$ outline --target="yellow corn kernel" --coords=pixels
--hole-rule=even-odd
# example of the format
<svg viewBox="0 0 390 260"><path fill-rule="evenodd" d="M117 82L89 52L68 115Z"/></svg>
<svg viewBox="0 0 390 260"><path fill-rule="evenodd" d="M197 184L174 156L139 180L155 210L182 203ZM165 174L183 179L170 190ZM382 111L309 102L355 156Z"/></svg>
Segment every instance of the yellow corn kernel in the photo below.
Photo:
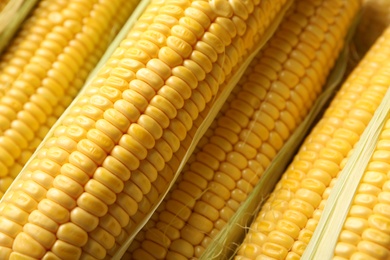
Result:
<svg viewBox="0 0 390 260"><path fill-rule="evenodd" d="M125 243L130 234L136 230L171 182L183 156L188 149L197 130L207 115L211 101L226 85L225 81L234 75L260 42L276 15L288 5L287 1L261 3L254 1L248 10L238 1L232 1L234 16L220 17L211 2L179 0L152 1L127 36L97 74L67 110L46 142L40 147L9 190L1 203L14 204L13 195L22 190L29 199L38 205L27 205L29 212L39 212L35 218L30 220L31 213L23 223L48 219L49 231L54 234L63 227L77 226L81 229L71 234L63 232L50 248L45 248L34 239L28 238L21 225L4 217L7 236L27 244L25 248L37 248L38 258L72 258L113 258ZM56 87L67 82L71 69L62 71L62 66L56 65L44 82L44 92L55 97L66 92ZM86 57L94 48L93 41L99 41L99 36L89 32L85 35L76 36L78 41L72 42L72 58L79 52ZM51 38L45 45L44 56L53 59L61 52L61 44L66 41L49 33ZM108 1L102 1L102 7L96 10L97 24L106 24L107 12L115 15L116 11ZM18 131L9 132L13 139L17 140L21 131L25 132L28 139L34 140L34 132L23 120L14 124ZM30 65L25 79L33 87L38 84L42 71ZM205 230L213 230L213 223L200 214L192 218L194 225ZM13 244L10 257L35 257L34 253ZM82 2L77 2L72 8L81 11L75 14L66 12L73 22L87 8ZM53 178L51 186L49 178L36 180L33 176L43 171ZM191 246L184 241L173 243L176 251ZM15 108L5 109L5 119L13 118ZM237 26L238 34L230 33L225 24ZM49 15L54 22L62 23L62 15ZM156 256L161 257L161 245L148 243L156 248ZM123 190L113 186L110 180L121 181ZM26 55L37 50L38 46L27 46ZM176 220L173 227L179 229L184 225L184 221ZM162 220L173 219L171 213L160 214ZM214 190L224 190L224 186L215 181ZM255 17L262 9L266 15L257 21ZM239 188L251 188L250 182L242 182ZM195 61L208 59L202 67ZM166 205L173 210L180 202ZM9 252L8 247L0 240L0 246ZM68 25L77 30L77 21ZM83 58L74 58L76 63L83 63ZM179 217L188 218L188 212L183 212ZM61 114L61 109L53 109L56 115ZM28 158L28 153L21 152L23 159ZM149 257L149 253L137 253L143 257ZM102 173L109 173L110 178L103 178ZM54 167L43 164L47 159ZM232 154L230 161L240 157ZM71 208L70 197L76 205ZM121 8L120 2L116 3L115 8ZM110 230L106 230L109 225L115 226ZM167 257L175 257L175 251ZM20 143L29 146L28 141ZM61 191L67 195L60 197ZM127 187L128 183L135 185Z"/></svg>
<svg viewBox="0 0 390 260"><path fill-rule="evenodd" d="M287 139L303 119L320 90L319 85L323 84L342 46L342 38L347 32L348 22L339 27L343 32L337 44L332 45L337 51L331 52L332 57L324 61L315 81L308 81L306 71L311 64L302 62L295 56L290 54L295 46L300 43L299 37L312 28L309 18L305 16L306 22L299 26L297 31L287 31L291 36L285 41L285 30L278 30L265 48L255 58L248 71L234 90L219 115L198 145L176 183L154 216L160 220L148 224L135 239L135 244L128 249L136 260L146 248L137 247L149 239L141 234L154 230L160 223L174 226L181 232L181 236L171 240L170 245L164 248L166 258L173 257L186 259L199 256L212 240L215 235L223 228L258 181L260 176ZM294 209L288 216L292 219L276 226L271 223L257 228L270 230L278 229L272 233L274 241L281 241L285 231L297 238L299 234L299 228L304 226L307 218L314 210L310 203L318 205L322 198L313 190L322 190L326 188L314 181L306 183L304 190L300 191L296 199L288 203L276 203L275 209L281 211L291 205L295 208L305 208L304 214L299 219L299 227L295 223ZM294 96L300 99L294 106L307 104L306 112L292 115L284 103ZM357 9L357 3L340 5L338 11L343 14L343 21L351 20ZM296 7L291 10L281 27L300 17L301 8ZM273 252L274 257L280 254L287 255L288 249L269 243L268 250ZM316 8L319 16L325 15L327 0L322 5L301 1L306 5ZM267 52L277 41L284 41L289 50L276 50L272 55ZM303 50L300 54L306 58L313 57L311 62L318 60L316 55ZM252 254L261 252L251 245L244 249ZM294 56L281 62L277 58L282 55ZM192 190L192 185L204 191L202 195ZM322 54L326 50L320 46L313 51ZM288 247L293 245L294 239L290 238L284 245ZM281 195L278 202L291 195L286 193ZM175 241L183 246L180 249L174 245ZM187 233L188 227L191 227L191 237ZM178 198L178 192L187 194ZM176 221L180 221L181 225L176 225ZM172 218L165 217L168 213ZM269 215L277 216L277 213ZM160 229L164 233L166 229Z"/></svg>
<svg viewBox="0 0 390 260"><path fill-rule="evenodd" d="M330 193L337 180L337 175L343 168L353 149L354 144L356 144L387 90L390 80L387 74L390 67L384 53L379 50L385 49L390 36L390 31L388 28L343 85L323 117L314 128L312 132L308 137L285 174L281 179L285 180L291 178L291 172L300 161L309 159L307 152L309 145L313 143L322 143L321 147L313 152L312 167L305 169L300 182L322 182L321 188L314 189L309 197L299 195L307 192L308 185L302 186L292 192L294 199L300 200L301 206L295 208L290 205L279 213L284 214L292 210L305 214L306 219L299 224L298 234L287 234L294 239L294 244L284 248L288 250L288 254L279 256L288 259L293 259L302 256L308 244L317 225ZM334 251L334 259L389 259L389 216L388 197L387 160L389 152L388 135L389 122L386 122L379 141L366 169L355 195L347 217L344 223ZM271 240L270 234L250 228L249 234L245 240L236 258L246 255L246 243L253 243L249 239L259 232L264 238L258 245L258 255L274 256L274 251L269 252L266 246ZM263 207L260 213L252 226L258 226L269 221L265 217L267 210L273 210L273 206L268 209ZM276 197L278 193L290 187L278 184L271 197ZM275 227L280 223L287 220L283 217L274 221ZM312 209L308 211L303 205L311 205ZM284 244L277 242L271 242L280 246ZM288 221L294 221L290 217Z"/></svg>
<svg viewBox="0 0 390 260"><path fill-rule="evenodd" d="M70 104L83 85L88 75L93 69L113 38L137 4L137 0L122 5L120 1L111 3L113 7L107 8L107 2L96 4L92 1L63 3L59 1L42 1L30 19L26 21L24 25L0 61L0 127L0 165L6 165L6 169L2 168L0 176L1 187L0 192L1 197L5 191L35 150L55 121ZM76 123L82 126L88 123L89 118L79 118ZM18 53L26 53L21 57Z"/></svg>
<svg viewBox="0 0 390 260"><path fill-rule="evenodd" d="M389 151L388 138L389 121L387 121L381 135L374 152L364 173L354 198L353 204L345 221L334 252L334 257L342 257L354 259L358 259L364 257L376 259L387 259L390 255L388 248L390 244L390 236L388 226L390 218L390 205L387 199L387 193L389 181L387 175L386 167L387 161L385 159Z"/></svg>

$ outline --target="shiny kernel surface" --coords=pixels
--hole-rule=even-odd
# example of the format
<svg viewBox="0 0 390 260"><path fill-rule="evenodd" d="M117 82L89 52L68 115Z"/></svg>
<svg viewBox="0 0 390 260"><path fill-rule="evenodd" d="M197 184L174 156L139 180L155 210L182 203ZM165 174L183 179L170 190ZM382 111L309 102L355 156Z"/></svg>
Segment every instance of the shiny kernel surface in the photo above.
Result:
<svg viewBox="0 0 390 260"><path fill-rule="evenodd" d="M317 47L292 53L290 60L283 57L293 51L292 46L275 48L280 40L287 45L289 41L299 43L299 37L291 32L291 38L271 40L272 56L267 48L259 54L252 63L251 67L237 86L218 116L196 148L176 183L150 221L128 249L128 253L137 260L150 255L142 244L156 241L143 236L144 232L157 227L173 227L182 233L181 237L171 236L169 245L165 245L164 251L156 250L167 259L187 259L193 257L199 257L219 230L223 228L259 179L262 173L290 135L303 119L311 106L305 108L302 104L311 104L315 97L319 91L333 63L328 62L309 85L305 79L307 66L314 69L307 61L309 57L315 57L315 52L324 53L326 48ZM189 29L190 22L195 26L190 29L196 36L195 28L199 25L206 28L211 23L209 31L196 44L191 60L197 63L200 67L188 65L196 75L188 74L185 69L175 70L173 76L166 83L170 88L163 87L164 95L174 106L178 107L169 94L176 94L171 89L177 90L186 103L185 91L192 89L193 82L204 77L196 72L201 68L207 74L211 70L212 82L206 75L206 79L212 94L214 87L211 83L220 80L220 73L215 66L212 71L208 64L217 61L224 45L229 45L227 33L239 37L247 31L249 36L254 28L247 28L246 21L252 26L259 26L260 21L255 25L254 10L266 7L250 2L247 7L238 1L232 1L228 4L222 1L213 1L210 7L206 2L194 2L190 8L184 11L191 19L180 20L181 25ZM291 248L298 237L306 241L311 231L299 236L299 229L305 227L308 217L321 202L321 194L325 189L323 183L319 184L313 179L307 181L303 190L299 192L299 198L292 202L290 212L297 212L286 215L287 220L268 226L279 229L273 236L273 243L268 243L265 249L253 244L244 246L249 258L254 258L264 250L268 257L282 258L288 255L287 247ZM185 44L180 43L180 47L165 50L159 54L171 68L185 59ZM236 61L242 51L241 47L248 47L250 43L232 38L232 46L227 46L229 54L228 62ZM236 28L236 32L219 33L229 22L229 17L219 20L217 25L213 25L210 13L217 8L217 14L233 15L232 22ZM199 115L188 110L190 106L201 111L200 101L194 94L191 105L183 106L191 117ZM273 215L281 219L285 210L289 207L289 203L273 203L278 212ZM356 6L351 3L352 10L343 15L343 34L347 31L348 20L356 10ZM185 37L183 28L175 27L176 36ZM311 29L303 22L295 33ZM337 49L332 55L331 60L335 59L342 44L332 47ZM326 8L319 3L318 9L322 16ZM291 17L300 17L299 10L292 12ZM267 8L276 12L277 8L270 3ZM291 192L299 191L299 182L295 181L296 186ZM282 193L279 200L286 197L291 198L288 194ZM203 89L201 93L205 100L209 99ZM289 240L280 246L275 243L284 240ZM303 214L297 215L302 207L306 210ZM339 11L346 10L347 6L339 7ZM170 43L180 42L173 38ZM180 139L180 131L175 135ZM301 87L295 87L302 81ZM342 143L336 147L346 146ZM201 196L199 190L205 191ZM304 2L311 6L315 4ZM149 258L156 259L156 255Z"/></svg>
<svg viewBox="0 0 390 260"><path fill-rule="evenodd" d="M115 33L124 22L126 16L132 12L135 2L124 5L123 8L112 22L107 23L113 13L97 18L94 14L93 6L89 3L84 7L83 12L76 14L73 4L66 6L56 1L50 2L44 1L37 9L34 14L15 38L14 48L10 49L7 54L7 58L0 61L2 65L0 87L1 106L9 107L2 110L0 118L7 117L7 121L2 124L2 131L13 131L18 133L19 142L29 142L31 151L27 152L27 147L21 146L22 153L12 153L12 164L9 158L2 158L8 162L8 167L5 171L5 175L10 175L26 162L36 147L32 143L41 141L45 135L38 134L37 138L31 138L30 131L44 133L46 129L52 125L52 121L58 118L80 89L88 74L92 69L112 39L108 34L100 39L93 35L95 29L87 27L100 22L100 33L110 30ZM23 52L29 53L27 57L21 57L17 54ZM72 20L64 22L65 16ZM7 186L2 187L3 194ZM26 44L31 39L34 43ZM115 4L115 8L119 10L119 6ZM102 8L97 5L95 9ZM84 26L81 19L85 20Z"/></svg>
<svg viewBox="0 0 390 260"><path fill-rule="evenodd" d="M109 258L124 241L135 225L140 222L157 197L164 192L193 136L188 117L178 111L182 108L194 122L195 129L206 115L201 111L208 108L209 93L215 94L230 70L236 70L253 44L252 35L257 39L263 36L265 28L259 26L260 22L267 26L285 2L264 4L257 1L245 5L239 1L229 1L228 6L218 3L213 7L206 2L178 1L156 1L152 3L108 63L103 68L84 96L76 101L54 138L64 135L76 141L78 146L66 145L57 149L55 139L40 151L40 159L47 158L59 165L68 165L52 175L63 174L78 181L86 189L81 192L77 188L60 190L76 200L77 206L70 211L65 208L65 201L52 201L44 196L45 190L30 180L22 185L22 191L33 198L23 207L36 213L30 222L41 220L53 232L58 229L59 237L47 251L17 225L4 218L4 223L12 227L6 232L23 242L28 241L28 247L16 246L18 251L12 253L15 257L56 258ZM236 132L248 127L246 122L259 120L258 113L246 110L238 113L222 114L225 119L218 128L212 142L225 152L225 156L203 156L201 161L213 170L229 163L234 170L231 177L225 172L215 179L209 175L187 167L182 177L191 189L183 189L175 195L158 211L160 215L152 218L158 228L171 227L173 232L162 232L157 234L169 234L171 242L156 244L156 238L146 237L134 254L135 258L149 258L188 259L208 245L216 229L224 226L233 213L232 208L225 206L232 190L237 201L242 201L248 192L253 188L249 171L244 175L250 179L241 179L235 174L249 166L249 160L255 160L254 152L244 153L244 147L229 142L239 138ZM100 17L96 21L96 31L103 23L112 26L109 14L117 16L123 12L125 4L117 0L111 5L96 7L88 2L78 3L77 14L66 10L49 16L50 23L39 28L44 31L55 25L63 24L69 31L66 37L75 33L75 39L64 49L64 37L50 34L42 52L53 60L63 50L80 65L94 48L94 41L101 41L100 36L77 33L88 19L76 21L82 14L94 9L90 17ZM59 85L69 85L70 70L56 62L53 69L48 68L48 78L44 80L44 86L50 91L44 97L50 102L64 92ZM13 141L20 131L26 132L26 137L17 142L26 143L34 139L33 131L35 122L29 115L23 113L19 121L11 122L16 115L14 109L8 109L0 118L2 125L14 127ZM252 149L267 151L267 156L280 149L280 141L270 129L263 131L269 125L267 120L256 134L260 139ZM29 66L24 78L35 89L39 84L39 77L43 75L39 66ZM189 207L195 207L194 194L207 206L214 208L214 215L204 216L201 204L195 213ZM192 227L191 231L200 230L205 237L199 235L186 239L176 234L188 224ZM255 23L254 6L271 11L269 18ZM283 65L299 77L303 76L301 65L294 59ZM164 98L156 99L153 105L170 120L168 125L161 114L158 118L147 112L154 98L160 96ZM295 118L284 113L281 119L291 132L296 125ZM232 33L225 29L226 22L219 21L220 15L228 16L237 33ZM132 145L121 145L120 140L126 135L137 141ZM107 226L116 224L106 214L112 215L121 226L121 232L114 227L107 232ZM37 46L25 46L25 56L30 56ZM282 85L276 90L288 97L288 86ZM84 231L70 233L65 230L75 225ZM270 245L266 251L273 255L278 247ZM260 156L264 169L271 160ZM158 57L161 67L148 62ZM209 87L196 88L203 79ZM172 150L172 157L161 154L168 149ZM80 67L85 75L90 64ZM233 129L226 128L229 122L236 122ZM39 178L35 180L47 186L46 180ZM292 102L302 99L297 92ZM235 46L238 58L228 46ZM225 49L229 55L222 65ZM271 79L277 74L267 69ZM158 142L159 137L165 140L166 146ZM116 66L132 72L114 70ZM265 94L268 86L256 93ZM223 218L213 222L218 213ZM209 188L203 195L197 191ZM64 21L64 17L72 17L72 21ZM75 119L77 114L82 114L84 118ZM10 158L5 158L5 164L10 164ZM77 245L71 244L70 240L81 243ZM14 76L10 68L11 72L5 78ZM176 214L177 209L182 209L181 214ZM187 199L192 200L189 204L183 202ZM43 120L41 116L37 116L38 122ZM141 250L153 248L152 252ZM122 81L112 77L123 77ZM88 134L94 129L99 132ZM86 241L84 232L89 233ZM245 115L247 119L237 117ZM201 61L205 64L194 64ZM220 11L212 11L217 7Z"/></svg>
<svg viewBox="0 0 390 260"><path fill-rule="evenodd" d="M342 131L348 130L360 136L360 127L348 127L353 117L365 120L365 116L370 117L365 112L347 113L341 113L342 109L338 109L348 100L347 93L352 92L349 85L354 83L346 83L342 88L347 89L338 94L328 111L309 135L273 192L260 210L236 256L236 259L299 259L308 243L311 237L321 212L316 209L325 203L327 189L342 168L341 162L348 156L357 139L352 139L353 135L341 135ZM308 89L313 88L313 93L317 92L317 87L324 83L323 79L316 77L324 73L324 67L320 68L317 63L332 65L320 57L326 54L329 58L329 52L326 48L324 38L315 38L312 30L323 30L320 35L329 34L329 37L335 37L332 30L328 30L314 25L311 20L304 23L293 23L282 25L281 31L276 33L275 42L271 38L270 45L275 49L290 54L288 59L279 54L275 60L282 63L283 71L279 73L281 79L271 84L271 90L279 97L289 99L288 108L279 115L280 119L285 127L283 132L279 123L277 131L278 135L273 149L277 150L281 140L285 139L285 130L290 131L296 127L295 117L301 118L307 111L305 100L313 100ZM292 20L299 19L303 16L309 16L308 12L302 12L301 8L316 10L316 16L313 11L310 16L314 20L328 16L328 3L313 3L303 2L297 4L297 14L290 15ZM346 5L338 4L335 13L346 15L336 29L346 32L348 27L346 22L353 16L357 9L358 4L350 2ZM270 160L272 153L271 147L263 144L263 152ZM361 204L372 206L371 201L376 201L367 196L360 199ZM363 228L368 226L368 221L362 221L349 225L355 228L357 223ZM348 249L344 247L339 248L352 255L350 250L357 246L353 246ZM372 92L374 88L368 85L364 87L366 92ZM275 75L265 73L269 80L275 80ZM342 48L334 41L331 48ZM263 66L256 69L266 71L270 68ZM277 114L272 114L273 108L267 113L275 118ZM277 69L276 63L269 63L272 68ZM280 239L274 234L283 234L284 238ZM271 136L273 128L271 126L267 135ZM317 73L315 78L310 69L314 69ZM291 46L301 46L293 51ZM320 56L316 57L314 52L321 52ZM263 237L255 242L253 237ZM351 102L351 107L359 104ZM293 88L295 92L288 91L289 88ZM336 26L329 24L327 26L335 28ZM298 30L299 26L303 27L302 31ZM308 49L301 47L310 45ZM363 121L363 129L367 124ZM378 69L375 74L381 74ZM273 50L272 54L277 52ZM378 101L375 106L379 105Z"/></svg>

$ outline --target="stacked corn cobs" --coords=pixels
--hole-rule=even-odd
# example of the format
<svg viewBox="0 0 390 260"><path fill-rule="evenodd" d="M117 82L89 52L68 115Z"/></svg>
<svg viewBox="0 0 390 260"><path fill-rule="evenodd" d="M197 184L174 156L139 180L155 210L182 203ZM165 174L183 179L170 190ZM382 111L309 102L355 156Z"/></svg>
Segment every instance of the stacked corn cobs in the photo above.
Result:
<svg viewBox="0 0 390 260"><path fill-rule="evenodd" d="M0 57L0 197L0 259L172 259L201 258L246 200L282 148L310 112L326 84L326 80L343 47L347 46L346 36L360 7L359 0L219 0L201 1L179 0L132 1L126 0L41 0L34 8ZM318 124L314 127L292 163L264 204L261 197L256 199L261 209L237 251L237 259L299 259L305 251L338 175L382 99L390 82L388 59L389 31L387 31L346 81ZM361 187L356 197L354 205L339 237L334 255L339 259L390 259L387 172L371 173L388 167L377 162L385 158L383 150L388 148L384 139ZM91 73L124 24L133 24L122 39L114 40L97 73ZM214 121L213 116L231 90L230 94ZM267 44L257 53L261 46L274 33ZM131 15L138 4L140 12ZM212 259L222 258L216 251ZM364 5L379 4L367 0ZM389 137L385 128L382 137ZM362 20L362 30L367 27ZM193 151L187 162L183 161Z"/></svg>

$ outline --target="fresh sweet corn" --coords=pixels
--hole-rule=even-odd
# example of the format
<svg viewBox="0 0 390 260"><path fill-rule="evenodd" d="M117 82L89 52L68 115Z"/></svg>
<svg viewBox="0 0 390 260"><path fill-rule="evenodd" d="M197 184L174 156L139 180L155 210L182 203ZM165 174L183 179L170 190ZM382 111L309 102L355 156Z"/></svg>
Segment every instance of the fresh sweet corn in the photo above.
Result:
<svg viewBox="0 0 390 260"><path fill-rule="evenodd" d="M291 164L262 208L256 219L251 225L243 243L235 259L245 259L249 258L264 259L274 258L279 259L299 259L304 252L316 228L330 192L353 149L383 98L390 84L390 52L388 47L390 43L390 27L383 34L361 62L344 83L322 118L309 135ZM351 208L350 216L345 223L345 231L339 240L348 240L350 244L346 245L340 241L335 253L350 259L371 259L372 255L376 259L388 259L388 251L382 249L380 245L371 242L361 243L362 252L356 252L356 258L352 257L353 249L361 240L360 235L372 224L380 226L382 230L388 232L388 221L377 213L371 216L368 221L361 217L370 215L372 210L361 206ZM356 202L370 204L370 200L378 200L375 196L379 188L362 184L358 192L369 192L371 195L363 196L357 195ZM376 239L381 240L380 233L375 233ZM373 167L382 165L374 164L369 164ZM348 232L352 230L357 232Z"/></svg>
<svg viewBox="0 0 390 260"><path fill-rule="evenodd" d="M326 78L336 59L343 45L343 40L358 9L358 1L347 1L329 0L319 1L297 0L272 38L254 60L244 76L234 90L219 115L198 145L196 151L190 159L175 185L144 229L139 233L123 259L182 259L199 258L212 240L225 225L247 196L285 142L307 114L325 82Z"/></svg>
<svg viewBox="0 0 390 260"><path fill-rule="evenodd" d="M376 259L390 259L390 216L389 212L390 206L390 179L388 175L390 167L389 161L390 149L389 145L390 139L390 120L386 120L388 121L383 129L373 154L369 162L353 199L353 202L338 238L338 242L334 251L334 260L351 259L365 259L369 260Z"/></svg>
<svg viewBox="0 0 390 260"><path fill-rule="evenodd" d="M43 0L18 34L0 60L0 198L36 149L54 123L72 101L112 40L137 5L139 0L93 1L63 1Z"/></svg>
<svg viewBox="0 0 390 260"><path fill-rule="evenodd" d="M19 175L0 203L0 250L2 259L13 258L64 258L69 259L88 258L105 259L115 255L118 249L116 241L123 241L132 227L141 224L149 204L156 203L157 197L150 193L153 183L162 181L157 173L163 170L169 162L178 167L172 153L179 151L186 152L179 144L190 143L192 137L191 126L215 95L222 91L220 86L256 47L273 20L288 2L284 1L248 1L244 4L239 0L223 1L156 0L152 2L125 39L91 82L76 99L53 129L52 133ZM156 186L163 190L168 188L168 183Z"/></svg>
<svg viewBox="0 0 390 260"><path fill-rule="evenodd" d="M185 100L183 108L178 110L177 118L190 130L187 137L182 141L177 143L178 147L177 151L172 154L172 159L167 161L163 169L158 171L150 171L149 162L141 162L140 167L145 174L152 174L156 180L150 184L150 191L142 197L140 192L137 192L138 188L131 183L125 191L132 196L139 199L139 210L134 216L130 216L131 225L126 226L121 234L116 240L115 246L111 249L109 253L114 252L125 244L137 226L133 223L140 223L151 209L156 199L162 195L168 189L166 189L171 182L177 169L191 143L191 141L200 125L210 109L210 103L196 101L192 98L188 100ZM227 74L224 75L225 81L219 89L223 89L228 80L240 66L243 59L241 53L235 54L236 50L243 50L244 48L229 46L226 51L229 55L224 57L225 61L224 68ZM280 3L275 2L271 4L266 0L257 7L258 11L263 10L274 15L277 13L275 9L280 9ZM197 87L208 102L211 97L206 87L202 84ZM259 38L263 34L266 27L273 20L263 20L263 28L255 34L255 38ZM184 119L191 117L196 118L192 125L189 121ZM233 40L233 44L242 44ZM196 107L200 108L198 113ZM237 63L237 55L239 58Z"/></svg>
<svg viewBox="0 0 390 260"><path fill-rule="evenodd" d="M4 49L8 44L19 28L36 4L37 4L38 0L1 0L0 3L0 53L2 53Z"/></svg>

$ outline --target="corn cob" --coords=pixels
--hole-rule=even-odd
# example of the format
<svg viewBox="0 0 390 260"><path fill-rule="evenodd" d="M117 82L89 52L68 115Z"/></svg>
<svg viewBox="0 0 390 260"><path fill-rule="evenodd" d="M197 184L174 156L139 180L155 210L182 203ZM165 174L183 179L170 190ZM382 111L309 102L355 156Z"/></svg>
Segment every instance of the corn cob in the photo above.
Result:
<svg viewBox="0 0 390 260"><path fill-rule="evenodd" d="M163 170L159 172L155 182L152 185L150 190L140 202L140 208L139 212L135 215L131 217L132 222L136 222L138 218L142 217L150 210L151 206L151 202L156 197L164 193L165 190L161 187L167 186L167 183L171 182L173 178L175 173L179 166L179 164L182 160L186 150L189 148L191 137L191 135L194 135L199 125L203 119L201 113L198 118L194 121L194 125L191 129L186 139L181 142L180 147L177 152L173 154L172 158L166 165ZM116 241L116 247L123 247L129 239L130 235L134 228L133 226L129 226L124 229L123 234L120 235ZM143 251L139 252L139 257L143 259L150 259L154 258L150 255L156 255L162 252L151 243L151 248L147 252ZM155 222L159 219L156 220L156 214L152 214L152 220L149 220L146 225L149 226L154 222ZM125 252L122 259L133 259L132 255L129 252ZM170 228L170 235L176 236L179 231L174 228ZM165 237L154 236L156 239L165 238ZM159 258L163 259L165 255L160 254ZM129 245L132 247L136 247L135 243ZM161 242L165 243L167 241L162 239ZM167 259L171 259L170 256L166 256ZM161 206L156 210L160 211ZM157 235L161 233L159 232Z"/></svg>
<svg viewBox="0 0 390 260"><path fill-rule="evenodd" d="M379 198L379 205L376 197L381 191L382 186L387 178L381 175L382 167L386 167L386 144L390 103L390 89L388 89L379 106L373 116L347 160L343 161L342 170L324 194L326 204L322 212L320 220L301 259L316 259L320 257L326 259L359 259L388 259L390 255L386 242L387 236L380 231L388 232L388 219L386 215L386 204L383 204L383 192ZM337 241L337 237L343 241Z"/></svg>
<svg viewBox="0 0 390 260"><path fill-rule="evenodd" d="M256 184L264 170L270 163L277 152L306 115L319 92L343 44L343 39L358 7L357 1L344 2L334 9L340 16L329 24L323 23L336 14L328 15L329 9L336 1L329 0L315 2L301 0L297 1L273 37L252 63L246 74L232 93L221 113L201 141L175 185L155 215L135 239L124 259L188 259L192 257L199 258L212 239L224 226ZM310 41L306 40L313 36Z"/></svg>
<svg viewBox="0 0 390 260"><path fill-rule="evenodd" d="M389 183L388 170L389 166L387 158L390 151L388 146L390 129L390 120L387 121L382 131L373 154L370 159L354 196L352 202L347 218L345 219L334 250L334 259L365 259L369 260L374 259L390 259L390 228L389 230L390 217L388 212L389 206ZM329 191L325 193L329 196ZM329 199L325 195L324 199Z"/></svg>
<svg viewBox="0 0 390 260"><path fill-rule="evenodd" d="M77 1L42 1L39 6L18 35L0 61L0 198L43 139L52 125L74 98L83 85L88 75L95 66L113 38L122 26L135 7L138 1L126 1L104 2L88 1L81 2Z"/></svg>
<svg viewBox="0 0 390 260"><path fill-rule="evenodd" d="M256 219L252 224L235 259L245 259L249 258L266 259L270 258L283 259L299 259L305 250L318 223L330 191L337 179L338 174L343 168L354 147L388 89L390 81L389 74L390 65L388 48L390 33L389 28L348 78L324 115L308 137L293 161L262 208ZM356 224L355 229L358 229L358 223L363 223L358 220L349 222L350 226Z"/></svg>
<svg viewBox="0 0 390 260"><path fill-rule="evenodd" d="M175 175L178 171L179 165L190 146L191 140L198 134L197 130L203 122L203 119L209 115L208 113L211 109L210 103L203 104L189 100L190 104L185 102L184 109L178 110L178 116L183 123L184 118L187 117L193 113L195 109L187 109L191 107L199 106L205 109L199 113L198 118L194 121L193 126L186 124L186 127L191 129L189 133L189 137L182 141L177 152L173 154L172 160L167 162L166 166L161 171L157 172L157 178L155 182L151 184L150 191L140 200L139 204L142 209L137 212L136 215L129 217L133 223L139 223L142 218L144 218L147 212L152 209L154 199L163 196L166 191L165 187L170 183ZM120 235L116 241L116 244L114 248L127 248L133 236L131 235L136 229L136 225L132 224L124 228L124 232ZM228 66L224 69L228 72L234 72L240 69L239 63L241 65L243 58L239 58L239 62L235 66L229 65L230 64L234 64L234 55L230 55L232 50L225 51L230 54L224 58L228 59ZM269 10L264 12L275 13L274 6L265 1L260 4L260 9ZM234 73L231 73L224 76L225 80L224 84L220 88L222 90ZM199 86L203 96L209 96L206 90L203 86ZM270 21L264 20L264 24L268 24ZM140 257L143 258L149 256L146 254ZM253 37L259 38L259 33ZM125 255L124 259L131 256ZM262 29L260 35L262 34L264 29Z"/></svg>
<svg viewBox="0 0 390 260"><path fill-rule="evenodd" d="M199 102L193 99L184 101L183 109L178 109L178 117L181 122L186 125L186 128L191 129L188 133L190 135L180 142L180 146L177 151L172 156L172 160L168 161L163 169L153 174L157 175L156 180L150 187L150 191L141 199L139 203L140 210L135 215L130 217L131 224L125 227L123 231L116 240L115 246L108 253L109 255L113 255L117 248L126 249L132 235L138 226L133 223L139 223L153 207L153 201L155 201L157 197L161 197L165 193L166 189L178 170L179 165L190 146L192 140L197 132L198 128L203 122L204 117L206 117L211 108L210 103ZM236 55L232 55L233 50L228 48L226 52L230 54L224 58L229 60L224 69L228 74L224 75L225 81L219 90L223 89L229 80L240 67L240 65L243 61L243 57L239 54L238 63L234 61ZM260 9L269 10L264 12L275 13L274 6L265 1L260 4ZM204 97L207 97L206 102L211 99L209 92L202 84L198 87ZM185 121L185 118L196 117L196 107L201 108L197 118L193 123L192 129L188 121ZM264 28L258 34L254 36L255 39L264 33ZM271 21L264 20L264 27ZM140 167L145 169L147 164ZM134 189L134 183L130 185ZM134 195L134 190L130 193ZM242 49L236 47L237 50Z"/></svg>
<svg viewBox="0 0 390 260"><path fill-rule="evenodd" d="M92 258L103 259L108 254L116 254L115 240L125 234L124 230L141 222L140 218L133 220L141 206L139 202L151 189L151 183L158 181L157 171L161 171L179 148L178 144L185 139L192 123L204 108L204 104L220 91L219 86L235 67L240 64L262 38L267 27L282 8L287 5L287 1L248 1L245 6L239 1L204 1L168 0L153 2L135 25L133 29L92 81L57 123L46 141L27 165L4 196L0 206L0 246L1 258ZM179 110L186 111L188 116L179 115ZM202 91L209 94L205 97Z"/></svg>
<svg viewBox="0 0 390 260"><path fill-rule="evenodd" d="M12 0L14 1L6 0L2 0L0 3L0 53L2 52L14 35L22 23L26 18L30 12L34 7L39 0Z"/></svg>

